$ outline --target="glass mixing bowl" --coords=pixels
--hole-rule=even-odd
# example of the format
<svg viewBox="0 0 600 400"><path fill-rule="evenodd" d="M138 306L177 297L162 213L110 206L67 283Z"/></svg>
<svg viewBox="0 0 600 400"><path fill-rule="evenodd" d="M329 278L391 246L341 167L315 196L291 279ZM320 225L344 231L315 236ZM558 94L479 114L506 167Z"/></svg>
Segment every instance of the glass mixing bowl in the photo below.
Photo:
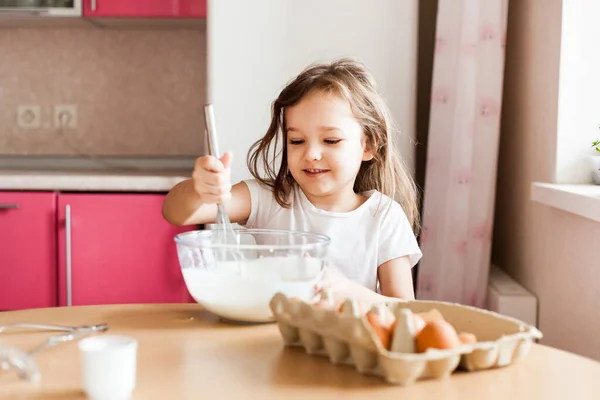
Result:
<svg viewBox="0 0 600 400"><path fill-rule="evenodd" d="M325 264L330 238L324 235L306 232L257 229L235 229L239 239L239 245L216 243L215 238L217 230L199 230L182 233L175 236L178 257L184 279L188 290L194 299L209 311L227 320L243 322L265 322L274 321L269 305L271 298L278 292L308 300L313 294L314 285L318 282Z"/></svg>

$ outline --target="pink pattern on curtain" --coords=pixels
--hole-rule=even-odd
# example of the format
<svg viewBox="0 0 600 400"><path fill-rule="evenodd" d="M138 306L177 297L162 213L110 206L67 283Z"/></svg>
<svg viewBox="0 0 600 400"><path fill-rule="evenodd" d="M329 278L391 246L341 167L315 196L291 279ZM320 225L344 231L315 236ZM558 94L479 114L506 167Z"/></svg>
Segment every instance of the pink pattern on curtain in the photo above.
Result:
<svg viewBox="0 0 600 400"><path fill-rule="evenodd" d="M424 255L420 263L417 290L417 299L443 300L484 307L489 269L493 221L504 63L506 22L508 9L508 0L439 0L436 33L426 177L424 190L423 229L421 244Z"/></svg>

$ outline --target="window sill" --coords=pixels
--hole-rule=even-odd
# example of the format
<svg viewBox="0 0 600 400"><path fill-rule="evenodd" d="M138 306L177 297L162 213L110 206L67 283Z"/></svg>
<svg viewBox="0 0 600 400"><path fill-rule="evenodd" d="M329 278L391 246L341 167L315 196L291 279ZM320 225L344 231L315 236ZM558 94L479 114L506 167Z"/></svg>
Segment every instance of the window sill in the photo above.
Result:
<svg viewBox="0 0 600 400"><path fill-rule="evenodd" d="M545 205L559 209L596 221L600 222L600 185L584 184L553 184L547 183L535 182L532 184L531 197L532 200Z"/></svg>

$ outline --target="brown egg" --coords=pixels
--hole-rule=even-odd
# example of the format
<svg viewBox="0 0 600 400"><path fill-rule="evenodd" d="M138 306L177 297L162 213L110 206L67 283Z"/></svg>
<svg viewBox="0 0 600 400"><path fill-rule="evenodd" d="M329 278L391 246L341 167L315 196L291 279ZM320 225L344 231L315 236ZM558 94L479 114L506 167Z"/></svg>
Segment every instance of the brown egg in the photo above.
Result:
<svg viewBox="0 0 600 400"><path fill-rule="evenodd" d="M471 333L467 332L462 332L458 334L458 337L461 343L466 344L476 343L477 341L477 339L475 335Z"/></svg>
<svg viewBox="0 0 600 400"><path fill-rule="evenodd" d="M451 324L444 320L435 320L427 323L415 339L416 349L419 353L425 352L428 348L443 349L451 349L460 345L460 341L457 332Z"/></svg>
<svg viewBox="0 0 600 400"><path fill-rule="evenodd" d="M444 318L442 314L436 309L432 309L428 311L414 314L422 318L426 323L435 320L443 320Z"/></svg>
<svg viewBox="0 0 600 400"><path fill-rule="evenodd" d="M389 350L390 348L394 325L395 323L395 317L387 307L382 306L380 307L375 307L368 311L366 315L367 320L373 328L383 347Z"/></svg>

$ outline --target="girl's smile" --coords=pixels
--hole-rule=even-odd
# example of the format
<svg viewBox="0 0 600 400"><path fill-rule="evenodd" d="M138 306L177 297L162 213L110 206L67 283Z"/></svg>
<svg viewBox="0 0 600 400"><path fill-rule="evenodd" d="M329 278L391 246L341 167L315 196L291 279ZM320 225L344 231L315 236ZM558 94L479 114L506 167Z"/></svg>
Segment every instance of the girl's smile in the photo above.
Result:
<svg viewBox="0 0 600 400"><path fill-rule="evenodd" d="M326 173L330 171L326 169L305 169L303 170L308 177L315 178L320 177L326 174Z"/></svg>

